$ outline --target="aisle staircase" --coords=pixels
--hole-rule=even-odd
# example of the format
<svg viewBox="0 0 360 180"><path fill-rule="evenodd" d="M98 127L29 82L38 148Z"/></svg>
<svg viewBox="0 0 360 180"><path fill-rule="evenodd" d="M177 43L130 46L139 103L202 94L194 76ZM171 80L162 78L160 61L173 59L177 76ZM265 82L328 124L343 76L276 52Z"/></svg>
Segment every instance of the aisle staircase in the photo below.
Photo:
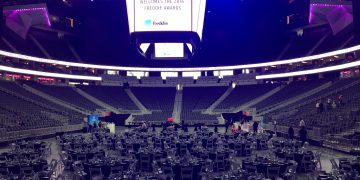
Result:
<svg viewBox="0 0 360 180"><path fill-rule="evenodd" d="M140 110L142 114L151 114L151 111L146 108L140 101L133 93L130 89L124 89L127 94L129 97Z"/></svg>
<svg viewBox="0 0 360 180"><path fill-rule="evenodd" d="M223 95L218 98L213 104L204 111L204 114L215 114L217 113L213 112L216 107L229 96L234 89L234 87L233 89L230 85Z"/></svg>
<svg viewBox="0 0 360 180"><path fill-rule="evenodd" d="M93 112L90 112L90 111L80 107L78 107L69 103L63 101L59 99L49 95L36 89L29 86L25 84L23 86L24 88L32 93L42 97L47 100L54 103L64 107L75 111L85 115L89 115Z"/></svg>
<svg viewBox="0 0 360 180"><path fill-rule="evenodd" d="M180 123L181 121L182 104L182 100L183 92L182 90L180 90L176 91L176 92L174 104L174 107L172 117L174 118L174 122L176 123Z"/></svg>
<svg viewBox="0 0 360 180"><path fill-rule="evenodd" d="M1 36L2 43L3 41L4 43L4 44L8 46L13 52L18 53L20 52L15 48L16 47L12 45L5 37Z"/></svg>
<svg viewBox="0 0 360 180"><path fill-rule="evenodd" d="M118 114L122 113L119 110L112 106L90 95L84 91L78 88L74 87L73 88L74 92L75 91L85 98L97 105L107 110L108 111L114 112L114 113Z"/></svg>
<svg viewBox="0 0 360 180"><path fill-rule="evenodd" d="M51 59L53 58L49 53L44 47L33 35L30 34L28 35L29 37L32 41L40 50L44 55L46 58Z"/></svg>
<svg viewBox="0 0 360 180"><path fill-rule="evenodd" d="M241 105L233 110L233 113L238 113L236 112L242 111L249 108L253 106L270 97L282 89L283 88L279 86L279 87L276 88L266 93L261 96L250 101L242 105Z"/></svg>

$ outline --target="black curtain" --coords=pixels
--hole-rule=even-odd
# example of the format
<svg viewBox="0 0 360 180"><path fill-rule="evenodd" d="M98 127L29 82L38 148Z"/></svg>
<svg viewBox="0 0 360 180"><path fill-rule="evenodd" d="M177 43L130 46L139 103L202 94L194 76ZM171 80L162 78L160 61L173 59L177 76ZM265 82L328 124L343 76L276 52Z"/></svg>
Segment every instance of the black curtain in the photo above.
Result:
<svg viewBox="0 0 360 180"><path fill-rule="evenodd" d="M231 124L238 121L242 120L243 114L243 113L241 110L240 112L234 113L222 113L222 117L226 120L227 120L227 122Z"/></svg>
<svg viewBox="0 0 360 180"><path fill-rule="evenodd" d="M356 40L356 44L360 43L360 0L353 0L353 9L354 25L354 33Z"/></svg>
<svg viewBox="0 0 360 180"><path fill-rule="evenodd" d="M3 17L4 19L3 14L3 4L4 3L0 2L0 34L2 34L2 32L4 25L4 20Z"/></svg>
<svg viewBox="0 0 360 180"><path fill-rule="evenodd" d="M109 116L102 118L101 119L101 120L107 122L116 124L114 125L116 126L124 126L125 124L126 119L128 119L131 114L119 114L111 113L110 116Z"/></svg>

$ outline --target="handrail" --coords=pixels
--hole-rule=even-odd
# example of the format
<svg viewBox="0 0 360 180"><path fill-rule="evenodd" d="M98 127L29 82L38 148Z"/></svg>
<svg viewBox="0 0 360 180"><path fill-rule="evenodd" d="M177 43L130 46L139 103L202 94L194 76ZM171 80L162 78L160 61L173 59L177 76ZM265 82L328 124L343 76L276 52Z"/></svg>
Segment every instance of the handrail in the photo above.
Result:
<svg viewBox="0 0 360 180"><path fill-rule="evenodd" d="M271 79L280 78L284 78L298 76L314 74L329 72L334 71L351 68L355 67L360 66L360 61L358 58L357 60L352 62L338 65L324 67L320 68L305 70L289 72L275 74L261 75L256 76L257 81L258 80Z"/></svg>
<svg viewBox="0 0 360 180"><path fill-rule="evenodd" d="M21 139L37 136L41 136L55 134L59 132L69 132L74 131L81 130L83 126L83 124L77 124L73 125L66 125L55 127L41 128L25 130L17 131L12 131L4 133L4 135L0 138L0 142L4 142Z"/></svg>
<svg viewBox="0 0 360 180"><path fill-rule="evenodd" d="M6 66L0 65L0 70L9 72L25 74L40 76L49 77L61 78L68 79L84 80L95 81L102 81L102 77L92 76L77 75L67 74L55 73L39 71L34 70L24 69Z"/></svg>

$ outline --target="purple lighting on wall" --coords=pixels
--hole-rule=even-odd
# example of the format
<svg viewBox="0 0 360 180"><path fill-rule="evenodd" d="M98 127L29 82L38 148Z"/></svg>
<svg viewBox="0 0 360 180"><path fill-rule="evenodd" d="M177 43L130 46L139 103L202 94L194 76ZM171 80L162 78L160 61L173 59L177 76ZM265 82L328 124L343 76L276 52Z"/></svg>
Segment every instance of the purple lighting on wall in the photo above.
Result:
<svg viewBox="0 0 360 180"><path fill-rule="evenodd" d="M312 23L314 18L314 14L317 8L328 8L332 9L339 8L346 8L344 7L348 5L344 5L328 4L311 4L310 7L309 22L310 23Z"/></svg>
<svg viewBox="0 0 360 180"><path fill-rule="evenodd" d="M343 4L342 5L334 4L311 4L310 8L309 21L310 24L321 24L328 23L331 27L333 34L334 35L335 35L343 30L347 27L353 22L352 7L351 5L347 5Z"/></svg>
<svg viewBox="0 0 360 180"><path fill-rule="evenodd" d="M50 27L51 25L50 19L48 13L47 8L31 8L27 9L23 9L7 10L2 11L6 14L10 14L10 16L14 16L14 18L17 14L21 13L38 12L42 12L42 14L44 17L48 26Z"/></svg>
<svg viewBox="0 0 360 180"><path fill-rule="evenodd" d="M309 24L312 22L313 18L313 6L311 3L310 8L309 20Z"/></svg>

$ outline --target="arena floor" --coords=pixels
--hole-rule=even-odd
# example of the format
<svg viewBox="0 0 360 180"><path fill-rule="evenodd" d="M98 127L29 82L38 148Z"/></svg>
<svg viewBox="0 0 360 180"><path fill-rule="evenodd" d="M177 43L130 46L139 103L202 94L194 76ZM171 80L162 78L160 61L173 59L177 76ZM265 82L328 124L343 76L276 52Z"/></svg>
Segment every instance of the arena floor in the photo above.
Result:
<svg viewBox="0 0 360 180"><path fill-rule="evenodd" d="M339 158L355 158L354 156L340 152L331 150L329 149L321 148L313 146L309 146L308 149L311 150L317 151L321 151L322 153L321 159L322 171L329 172L331 171L332 167L330 161L330 159L334 158L337 162L338 163ZM52 138L48 139L43 140L48 143L51 143L51 154L47 159L49 163L53 159L59 160L60 159L60 155L59 154L60 150L58 146L57 145L56 140L55 138ZM116 133L120 133L128 130L128 128L121 127L119 128L120 127L116 128ZM265 154L269 152L263 151L254 151L254 155L256 155L260 156ZM304 174L299 174L296 179L308 179L308 177ZM10 147L5 147L7 148L2 148L0 149L0 153L5 152L10 150ZM66 179L72 179L71 177L71 173L65 172L69 178ZM219 128L218 131L221 132L225 132L225 128ZM189 131L192 132L194 131L194 128L189 128ZM155 130L159 131L162 129L158 128ZM213 131L213 128L209 129ZM239 158L240 161L243 158Z"/></svg>

